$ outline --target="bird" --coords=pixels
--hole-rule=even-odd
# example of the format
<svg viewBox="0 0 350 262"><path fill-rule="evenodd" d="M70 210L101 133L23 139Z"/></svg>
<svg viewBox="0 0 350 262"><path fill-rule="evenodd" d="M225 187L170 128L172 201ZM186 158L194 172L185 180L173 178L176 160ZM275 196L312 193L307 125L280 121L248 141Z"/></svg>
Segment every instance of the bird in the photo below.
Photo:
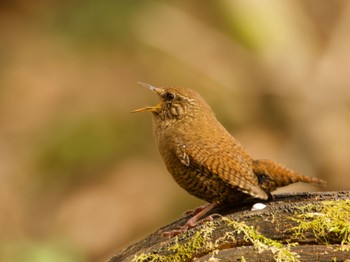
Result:
<svg viewBox="0 0 350 262"><path fill-rule="evenodd" d="M160 102L156 105L133 110L132 112L151 112L153 121L153 133L161 156L164 161L168 171L179 185L190 194L209 203L194 210L193 215L180 229L164 233L163 235L175 236L197 225L199 220L215 207L219 205L233 204L250 198L264 200L271 198L271 192L281 187L298 182L310 183L323 186L326 182L324 180L314 177L305 176L285 167L277 162L267 159L254 159L247 153L243 147L225 128L217 119L211 108L198 92L192 89L181 87L157 87L141 82L137 83L146 87L158 95Z"/></svg>

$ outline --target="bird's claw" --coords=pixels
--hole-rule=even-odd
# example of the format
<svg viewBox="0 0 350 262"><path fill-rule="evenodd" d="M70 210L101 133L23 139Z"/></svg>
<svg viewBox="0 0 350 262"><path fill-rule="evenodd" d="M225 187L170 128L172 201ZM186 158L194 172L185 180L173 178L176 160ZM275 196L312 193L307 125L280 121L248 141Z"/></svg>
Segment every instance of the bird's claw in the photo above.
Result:
<svg viewBox="0 0 350 262"><path fill-rule="evenodd" d="M187 231L189 227L185 225L186 226L184 226L179 229L172 230L170 231L162 232L161 237L164 238L171 238L181 234Z"/></svg>

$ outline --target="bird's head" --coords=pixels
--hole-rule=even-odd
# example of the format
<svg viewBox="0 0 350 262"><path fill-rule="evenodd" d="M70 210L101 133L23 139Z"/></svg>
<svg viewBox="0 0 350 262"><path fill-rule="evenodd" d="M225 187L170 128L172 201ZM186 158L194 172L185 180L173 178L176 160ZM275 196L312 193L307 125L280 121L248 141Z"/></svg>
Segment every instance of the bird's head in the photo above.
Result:
<svg viewBox="0 0 350 262"><path fill-rule="evenodd" d="M211 111L209 107L201 96L196 92L190 89L182 88L176 87L178 88L168 87L167 88L161 87L155 87L148 84L139 82L142 85L148 88L154 92L159 96L161 101L156 106L140 108L131 112L142 112L147 111L152 113L156 121L166 122L168 125L181 119L187 118L192 119L198 118L198 112L202 112L203 107L207 108Z"/></svg>

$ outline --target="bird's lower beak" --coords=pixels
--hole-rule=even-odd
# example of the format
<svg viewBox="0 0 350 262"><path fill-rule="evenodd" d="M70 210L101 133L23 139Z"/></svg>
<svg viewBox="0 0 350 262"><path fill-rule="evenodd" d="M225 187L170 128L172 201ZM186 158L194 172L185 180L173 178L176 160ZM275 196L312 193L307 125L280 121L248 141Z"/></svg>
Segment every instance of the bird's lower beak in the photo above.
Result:
<svg viewBox="0 0 350 262"><path fill-rule="evenodd" d="M157 105L152 107L146 107L138 109L131 111L132 113L143 112L147 111L148 112L157 112L157 110L161 108L161 106L162 102Z"/></svg>

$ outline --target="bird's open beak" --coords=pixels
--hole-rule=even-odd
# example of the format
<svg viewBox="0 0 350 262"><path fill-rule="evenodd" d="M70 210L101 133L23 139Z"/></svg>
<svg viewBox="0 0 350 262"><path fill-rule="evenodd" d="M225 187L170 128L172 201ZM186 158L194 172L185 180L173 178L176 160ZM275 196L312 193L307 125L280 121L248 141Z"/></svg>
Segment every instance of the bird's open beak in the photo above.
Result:
<svg viewBox="0 0 350 262"><path fill-rule="evenodd" d="M162 104L162 102L161 101L158 105L151 107L146 107L138 109L131 111L132 113L143 112L147 111L150 112L157 112L157 110L161 108ZM152 91L156 93L160 96L165 92L163 88L155 87L151 85L141 82L136 82L139 84L146 87Z"/></svg>

